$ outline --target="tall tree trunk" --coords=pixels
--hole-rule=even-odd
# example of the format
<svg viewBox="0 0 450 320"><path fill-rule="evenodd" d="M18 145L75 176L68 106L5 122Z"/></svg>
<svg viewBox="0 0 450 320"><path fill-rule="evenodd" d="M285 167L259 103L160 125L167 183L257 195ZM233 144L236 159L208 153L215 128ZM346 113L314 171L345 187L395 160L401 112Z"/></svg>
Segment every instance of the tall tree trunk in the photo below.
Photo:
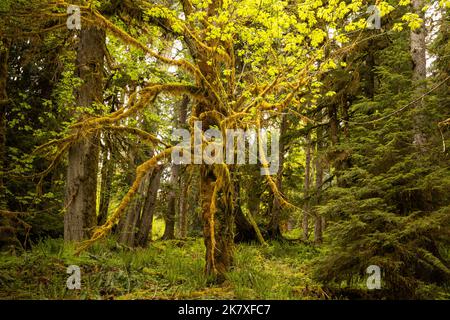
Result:
<svg viewBox="0 0 450 320"><path fill-rule="evenodd" d="M272 209L271 214L271 219L269 223L268 232L270 239L278 239L282 238L282 233L280 227L281 214L282 212L282 207L278 197L274 196ZM282 177L284 161L284 156L285 148L284 141L287 128L287 120L286 115L282 115L281 118L280 132L279 155L279 166L278 170L277 175L276 185L280 193L282 192Z"/></svg>
<svg viewBox="0 0 450 320"><path fill-rule="evenodd" d="M422 95L425 91L426 87L423 81L426 77L426 30L424 22L419 29L411 30L410 35L410 49L413 67L412 80L416 88L415 96L417 97ZM414 104L415 111L414 122L414 144L422 150L426 142L426 138L424 130L424 126L426 122L422 101L419 101ZM424 13L422 10L424 4L423 0L412 0L411 3L413 12L415 13L424 20Z"/></svg>
<svg viewBox="0 0 450 320"><path fill-rule="evenodd" d="M135 247L135 238L137 226L139 219L140 219L144 194L145 187L148 180L148 176L142 180L142 181L128 208L120 229L119 238L120 243L129 247Z"/></svg>
<svg viewBox="0 0 450 320"><path fill-rule="evenodd" d="M155 167L149 177L148 188L146 194L143 211L140 220L138 224L138 233L136 237L136 246L146 247L151 239L152 235L152 231L154 212L156 205L157 201L157 197L161 179L162 167Z"/></svg>
<svg viewBox="0 0 450 320"><path fill-rule="evenodd" d="M200 195L201 201L202 211L203 229L204 241L206 249L205 260L205 273L208 275L213 275L217 274L215 255L216 248L214 214L211 209L211 205L213 194L215 180L215 176L212 171L204 166L202 166L201 171L201 191L200 189L201 197Z"/></svg>
<svg viewBox="0 0 450 320"><path fill-rule="evenodd" d="M138 165L137 154L137 150L136 146L131 145L123 150L126 151L128 156L126 160L127 160L127 167L125 173L126 179L126 184L131 187L135 178L136 169ZM121 238L121 234L126 233L124 230L126 229L129 220L128 215L130 211L130 207L134 206L134 197L129 202L128 206L124 214L120 218L119 222L115 230L115 234L119 235L119 239ZM137 189L135 196L139 193Z"/></svg>
<svg viewBox="0 0 450 320"><path fill-rule="evenodd" d="M172 165L171 170L171 176L169 184L168 204L167 211L166 215L164 216L165 222L165 229L163 239L175 239L175 226L177 206L177 199L180 199L176 195L180 193L180 165ZM178 116L175 122L176 122L177 127L181 126L185 126L187 118L187 109L190 100L188 96L184 95L182 100L178 108Z"/></svg>
<svg viewBox="0 0 450 320"><path fill-rule="evenodd" d="M186 176L185 175L180 178L180 190L181 190L179 206L179 230L180 238L186 238L188 234L188 184L186 180Z"/></svg>
<svg viewBox="0 0 450 320"><path fill-rule="evenodd" d="M166 240L175 238L175 222L177 202L177 192L176 188L178 184L179 169L179 165L172 165L171 170L171 175L169 184L168 201L167 211L164 216L165 224L165 230L162 238Z"/></svg>
<svg viewBox="0 0 450 320"><path fill-rule="evenodd" d="M108 141L102 155L101 181L100 192L100 199L98 221L98 225L102 225L107 221L108 212L111 196L112 182L115 168L115 164L112 158L112 151L110 146Z"/></svg>
<svg viewBox="0 0 450 320"><path fill-rule="evenodd" d="M310 202L310 193L311 171L311 141L310 132L308 132L305 141L305 167L304 190L304 195L305 201L303 205L302 227L303 231L303 239L307 242L309 235L309 228Z"/></svg>
<svg viewBox="0 0 450 320"><path fill-rule="evenodd" d="M321 148L322 130L321 128L317 128L317 152L315 160L315 183L316 201L316 205L320 204L321 193L321 189L323 181L323 171L322 158L320 155ZM314 243L322 243L322 217L318 213L316 208L315 216L314 237Z"/></svg>
<svg viewBox="0 0 450 320"><path fill-rule="evenodd" d="M7 169L5 160L6 154L6 136L7 132L6 123L6 109L9 103L9 100L7 92L8 66L9 53L10 45L10 41L6 39L0 39L0 210L7 210L8 208L6 194L6 187L4 184L3 172ZM19 246L21 245L16 236L16 229L13 224L12 219L7 216L0 214L0 250L4 247L8 247L14 251L15 245Z"/></svg>
<svg viewBox="0 0 450 320"><path fill-rule="evenodd" d="M186 173L180 174L179 179L179 188L180 192L179 203L179 233L181 239L187 237L188 221L188 199L187 195L188 189L188 184L186 180L187 178ZM186 127L187 119L187 113L190 100L188 95L184 95L180 106L180 110L179 123L182 128Z"/></svg>
<svg viewBox="0 0 450 320"><path fill-rule="evenodd" d="M10 42L5 39L0 39L0 210L6 210L7 206L6 199L6 188L4 184L3 172L4 172L6 168L5 164L6 150L6 109L9 102L7 91L8 67L9 52Z"/></svg>
<svg viewBox="0 0 450 320"><path fill-rule="evenodd" d="M342 116L344 123L342 129L342 135L344 142L348 143L350 135L349 120L350 122L349 109L351 102L352 97L346 96L342 105ZM344 157L340 164L340 170L343 171L349 169L351 166L351 160L350 156L346 150L342 150ZM348 187L347 181L340 176L337 180L338 187Z"/></svg>
<svg viewBox="0 0 450 320"><path fill-rule="evenodd" d="M332 164L336 174L338 182L339 184L340 176L343 166L343 164L347 158L346 153L339 145L339 136L340 130L338 120L338 110L340 106L346 103L345 100L338 103L333 103L328 106L329 129L328 131L330 139L329 140L331 147L331 151L328 155L329 160ZM349 118L345 113L347 111L346 109L343 116ZM347 130L348 128L344 129Z"/></svg>
<svg viewBox="0 0 450 320"><path fill-rule="evenodd" d="M202 164L200 170L200 198L202 217L204 241L206 250L205 259L205 272L208 276L212 276L218 282L225 280L224 274L233 265L234 243L234 210L233 205L234 200L233 189L228 185L225 191L223 185L214 197L214 189L217 183L220 183L222 179L225 179L225 172L217 176L214 172L214 165L210 165ZM221 125L214 116L208 115L207 112L218 110L220 102L212 93L208 93L208 102L198 102L192 111L192 116L195 118L202 116L202 134L207 130L214 126L221 127ZM214 67L209 62L208 54L204 54L204 50L192 42L187 44L200 72L204 75L204 79L210 83L216 83ZM216 10L220 5L220 1L213 1L209 6L207 12L207 16L216 16ZM194 138L194 148L199 147ZM233 175L232 169L229 167L229 172ZM215 167L218 171L220 166ZM206 42L213 45L211 41Z"/></svg>
<svg viewBox="0 0 450 320"><path fill-rule="evenodd" d="M96 210L98 160L99 154L98 137L84 138L72 145L69 150L66 189L64 225L64 237L65 241L80 241L90 236L92 229L97 223ZM80 31L80 38L78 46L77 59L78 73L83 82L77 93L77 105L81 107L91 107L94 102L102 103L103 89L103 74L105 31L91 27L86 27ZM84 117L80 115L81 120Z"/></svg>
<svg viewBox="0 0 450 320"><path fill-rule="evenodd" d="M216 201L213 200L214 189L217 179L211 166L206 165L202 165L201 172L201 199L204 241L206 249L205 262L205 273L209 276L214 276L216 281L221 282L225 280L225 273L233 263L234 243L234 234L233 229L234 223L233 196L232 192L227 193L222 190L217 193Z"/></svg>

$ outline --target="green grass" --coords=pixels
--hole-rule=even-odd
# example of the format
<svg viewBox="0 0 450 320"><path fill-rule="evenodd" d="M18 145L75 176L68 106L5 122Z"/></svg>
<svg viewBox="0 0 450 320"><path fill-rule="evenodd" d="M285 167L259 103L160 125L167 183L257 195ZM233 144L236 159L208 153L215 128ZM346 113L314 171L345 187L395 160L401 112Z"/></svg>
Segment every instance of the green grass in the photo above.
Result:
<svg viewBox="0 0 450 320"><path fill-rule="evenodd" d="M63 244L63 240L46 240L34 246L32 250L15 257L2 253L0 257L0 299L177 299L181 298L190 299L318 299L326 297L320 287L311 280L309 263L319 254L315 248L302 244L289 244L273 243L267 247L255 245L236 245L234 268L226 275L226 281L220 285L211 285L203 273L205 251L202 239L194 239L166 241L155 241L146 249L127 250L117 245L112 238L94 245L88 252L75 256L73 246ZM82 290L66 290L67 268L71 264L81 266Z"/></svg>
<svg viewBox="0 0 450 320"><path fill-rule="evenodd" d="M275 242L267 247L263 247L247 245L242 245L237 248L235 259L236 259L235 267L229 272L228 277L234 288L235 297L239 299L314 299L323 297L323 292L318 285L314 284L310 276L309 267L309 261L319 253L312 247L301 244L283 244Z"/></svg>

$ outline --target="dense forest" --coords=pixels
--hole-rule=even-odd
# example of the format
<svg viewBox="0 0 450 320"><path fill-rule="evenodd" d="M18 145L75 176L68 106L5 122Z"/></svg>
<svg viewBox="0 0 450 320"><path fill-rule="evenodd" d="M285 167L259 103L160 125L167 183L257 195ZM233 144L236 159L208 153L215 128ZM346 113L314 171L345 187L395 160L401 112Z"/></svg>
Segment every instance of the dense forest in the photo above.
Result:
<svg viewBox="0 0 450 320"><path fill-rule="evenodd" d="M446 0L79 0L0 0L0 299L450 299L450 2Z"/></svg>

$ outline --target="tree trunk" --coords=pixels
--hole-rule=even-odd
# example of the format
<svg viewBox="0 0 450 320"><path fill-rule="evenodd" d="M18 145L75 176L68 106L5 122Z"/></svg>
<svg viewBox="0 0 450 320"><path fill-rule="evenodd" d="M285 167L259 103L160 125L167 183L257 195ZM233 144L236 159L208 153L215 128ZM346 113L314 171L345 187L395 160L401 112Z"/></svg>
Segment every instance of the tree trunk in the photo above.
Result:
<svg viewBox="0 0 450 320"><path fill-rule="evenodd" d="M164 217L165 221L165 230L162 238L165 240L174 239L175 237L175 222L177 202L177 192L176 188L178 184L179 169L179 165L172 165L171 170L171 174L169 186L168 201L167 211Z"/></svg>
<svg viewBox="0 0 450 320"><path fill-rule="evenodd" d="M129 247L135 247L135 238L137 226L141 213L145 187L148 180L148 176L143 179L133 199L128 207L126 214L120 229L119 238L120 243Z"/></svg>
<svg viewBox="0 0 450 320"><path fill-rule="evenodd" d="M204 241L206 249L205 260L205 273L208 275L213 275L217 274L215 255L216 246L215 235L214 214L211 209L211 205L213 194L214 187L215 177L211 170L207 168L202 167L201 172L201 199L202 211L203 229Z"/></svg>
<svg viewBox="0 0 450 320"><path fill-rule="evenodd" d="M180 190L181 190L179 206L179 230L180 238L186 238L188 234L188 194L187 196L188 188L188 183L185 181L186 179L185 175L180 178Z"/></svg>
<svg viewBox="0 0 450 320"><path fill-rule="evenodd" d="M305 167L304 190L304 195L305 201L303 205L302 227L303 231L303 240L307 241L309 237L309 228L310 202L309 198L310 194L310 190L311 170L311 140L310 133L308 132L305 143Z"/></svg>
<svg viewBox="0 0 450 320"><path fill-rule="evenodd" d="M89 238L93 227L97 224L96 209L98 161L99 154L98 137L90 137L82 139L71 146L69 150L66 189L64 225L64 237L65 241L80 241L84 239ZM80 31L80 38L78 46L77 58L77 62L79 77L84 81L78 90L77 97L77 105L81 107L92 107L93 102L98 102L102 103L103 89L103 66L104 54L105 32L95 28L87 27ZM81 120L84 117L80 115Z"/></svg>
<svg viewBox="0 0 450 320"><path fill-rule="evenodd" d="M152 235L152 231L154 212L156 205L157 201L157 197L161 179L162 167L156 167L152 172L150 176L143 210L141 218L138 224L138 233L136 237L136 246L146 247L151 239Z"/></svg>
<svg viewBox="0 0 450 320"><path fill-rule="evenodd" d="M6 168L5 164L6 150L6 134L7 130L6 125L6 108L9 102L7 91L8 68L9 50L10 42L4 39L0 41L0 210L7 210L6 195L6 188L4 184L3 172L4 172Z"/></svg>
<svg viewBox="0 0 450 320"><path fill-rule="evenodd" d="M423 23L420 28L410 31L410 43L411 55L413 63L413 80L418 81L423 80L426 76L426 29ZM424 19L424 13L422 9L424 5L423 0L411 0L413 12L417 14L420 18Z"/></svg>
<svg viewBox="0 0 450 320"><path fill-rule="evenodd" d="M179 203L179 233L181 239L187 237L188 221L188 203L187 198L188 186L186 174L180 174L179 179L180 200ZM190 100L188 96L184 94L182 104L181 102L179 113L180 111L179 123L181 127L186 127L187 117L187 113Z"/></svg>
<svg viewBox="0 0 450 320"><path fill-rule="evenodd" d="M282 233L280 227L282 209L281 204L278 197L274 195L273 204L271 214L271 219L269 223L268 234L271 239L282 239ZM284 159L285 146L284 143L284 137L286 133L287 127L287 119L285 115L282 115L281 118L280 132L279 155L279 166L278 170L277 175L276 185L280 193L282 192L282 178Z"/></svg>
<svg viewBox="0 0 450 320"><path fill-rule="evenodd" d="M319 127L317 130L317 152L315 160L315 181L316 201L316 205L320 204L321 193L321 189L323 180L323 171L322 160L320 155L321 147L322 131ZM318 244L322 242L322 218L318 213L316 208L315 216L314 237L314 242Z"/></svg>
<svg viewBox="0 0 450 320"><path fill-rule="evenodd" d="M8 66L9 52L10 44L9 40L1 39L0 44L0 210L7 210L8 208L6 193L6 187L4 183L3 173L6 169L6 135L7 131L6 124L6 108L9 103L9 100L7 92ZM0 249L7 247L13 250L17 244L18 248L20 244L17 238L16 233L16 229L10 217L0 214Z"/></svg>
<svg viewBox="0 0 450 320"><path fill-rule="evenodd" d="M244 242L249 243L254 242L258 242L262 244L265 243L264 239L253 217L254 216L249 216L247 217L240 206L235 207L235 215L236 231L234 239L236 243ZM252 215L251 212L249 212L249 215Z"/></svg>
<svg viewBox="0 0 450 320"><path fill-rule="evenodd" d="M253 212L257 211L249 209L248 214L245 214L242 209L240 185L238 178L235 182L235 196L236 196L234 213L236 229L234 240L236 243L243 242L251 243L252 242L258 242L261 244L266 244L266 243L256 222L253 217Z"/></svg>
<svg viewBox="0 0 450 320"><path fill-rule="evenodd" d="M205 273L213 278L218 282L225 280L224 274L230 267L233 263L234 241L234 231L233 187L227 186L225 191L223 185L214 197L214 186L226 177L223 171L218 177L214 172L214 166L219 171L220 165L210 165L202 164L200 170L200 198L202 217L204 241L206 249L205 260ZM192 111L192 116L198 119L202 116L202 127L203 133L214 126L223 127L215 117L206 112L217 111L219 108L220 102L212 92L205 92L208 96L207 101L201 101L196 104ZM203 49L199 47L193 42L187 42L192 56L197 63L198 68L206 81L210 83L216 83L217 80L214 68L209 62L208 54L204 54ZM208 7L208 16L216 16L216 10L220 5L220 1L213 1ZM194 148L199 147L194 138ZM213 45L213 42L208 41L205 43ZM231 167L229 170L232 173Z"/></svg>
<svg viewBox="0 0 450 320"><path fill-rule="evenodd" d="M426 29L424 23L417 30L411 30L410 35L410 49L413 67L412 81L416 88L415 96L418 97L422 95L425 91L426 87L423 81L426 77ZM424 130L424 125L426 122L422 101L419 101L414 104L415 113L413 121L414 121L414 144L423 151L426 141L426 136ZM411 3L413 12L417 14L420 18L424 19L424 13L422 9L424 5L423 0L412 0Z"/></svg>
<svg viewBox="0 0 450 320"><path fill-rule="evenodd" d="M261 181L258 177L250 182L251 186L248 190L247 195L248 193L247 207L250 213L253 217L257 217L259 215L260 209L261 196L261 192L259 189L261 182Z"/></svg>
<svg viewBox="0 0 450 320"><path fill-rule="evenodd" d="M98 220L98 225L102 225L107 221L108 212L111 196L111 190L113 177L115 168L115 164L112 158L112 151L110 147L107 142L107 146L106 146L102 156L101 182L100 191L100 200Z"/></svg>
<svg viewBox="0 0 450 320"><path fill-rule="evenodd" d="M169 186L168 203L168 207L166 215L164 217L166 226L164 232L163 239L175 239L175 227L177 203L177 192L179 195L179 191L180 181L180 165L172 165L171 170L171 176ZM189 104L189 97L183 95L183 99L178 107L178 117L176 121L177 127L182 126L184 127L186 123L187 113L187 108Z"/></svg>
<svg viewBox="0 0 450 320"><path fill-rule="evenodd" d="M204 241L206 249L205 262L205 271L206 275L214 277L216 281L221 282L225 280L224 275L229 268L233 264L234 240L233 226L234 222L234 212L232 204L233 194L226 194L222 191L218 192L216 200L213 205L214 186L217 182L217 178L210 166L203 165L201 169L201 196L202 213Z"/></svg>

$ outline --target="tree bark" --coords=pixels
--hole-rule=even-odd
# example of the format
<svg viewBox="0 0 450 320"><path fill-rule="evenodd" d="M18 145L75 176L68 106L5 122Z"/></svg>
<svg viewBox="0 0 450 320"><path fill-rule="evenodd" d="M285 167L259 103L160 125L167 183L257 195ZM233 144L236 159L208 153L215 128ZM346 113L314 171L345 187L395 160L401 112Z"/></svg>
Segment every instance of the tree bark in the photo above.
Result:
<svg viewBox="0 0 450 320"><path fill-rule="evenodd" d="M140 218L141 213L145 187L148 177L144 178L128 208L122 224L120 229L119 238L120 243L129 247L135 247L135 236L137 232L137 224Z"/></svg>
<svg viewBox="0 0 450 320"><path fill-rule="evenodd" d="M234 240L236 243L243 242L251 243L252 242L258 242L261 244L266 244L261 232L253 216L257 209L248 207L248 214L245 214L241 206L241 197L240 184L239 180L235 180L235 189L236 201L234 213L235 219L236 230Z"/></svg>
<svg viewBox="0 0 450 320"><path fill-rule="evenodd" d="M201 197L203 228L204 241L206 249L205 260L205 275L212 276L217 282L221 282L225 280L225 274L233 263L234 241L234 234L233 230L234 222L234 212L232 203L234 198L232 194L227 194L223 190L219 191L215 202L213 198L215 184L217 183L217 178L210 166L202 165L201 172Z"/></svg>
<svg viewBox="0 0 450 320"><path fill-rule="evenodd" d="M226 186L226 191L222 185L213 199L215 184L226 178L224 173L218 176L214 173L214 166L202 164L200 171L200 197L202 216L204 240L206 249L205 260L205 271L206 275L211 276L216 282L220 282L225 279L224 274L230 268L233 263L234 241L234 214L233 205L234 199L233 188ZM204 131L214 126L221 127L221 123L213 116L206 112L217 111L221 103L218 98L211 90L206 90L207 100L198 102L192 111L192 117L199 119L202 115L202 130ZM186 42L190 52L200 71L204 78L197 81L200 85L204 86L204 80L210 83L214 83L217 81L215 69L209 62L209 55L203 48L193 41L186 37ZM220 1L214 1L209 4L207 11L207 16L211 17L217 15L217 10L220 6ZM214 45L213 41L205 41L209 45Z"/></svg>
<svg viewBox="0 0 450 320"><path fill-rule="evenodd" d="M4 184L3 172L4 172L6 168L5 164L6 150L6 110L8 103L7 85L8 73L8 68L9 50L10 42L5 39L1 39L0 42L0 210L7 210L6 193L6 188Z"/></svg>
<svg viewBox="0 0 450 320"><path fill-rule="evenodd" d="M251 186L248 190L247 195L248 199L247 200L247 207L250 213L253 217L257 217L259 215L260 209L261 196L261 192L259 189L261 184L260 175L259 177L251 181Z"/></svg>
<svg viewBox="0 0 450 320"><path fill-rule="evenodd" d="M258 227L252 216L247 218L240 205L235 208L235 215L236 231L234 239L236 243L244 242L249 243L257 241L264 244L264 240ZM248 214L251 215L251 212Z"/></svg>
<svg viewBox="0 0 450 320"><path fill-rule="evenodd" d="M322 134L322 129L318 128L317 131L317 152L315 160L315 177L316 205L320 204L321 193L321 189L323 180L323 172L322 159L320 155ZM322 217L318 213L316 208L315 216L314 235L314 242L318 244L322 242Z"/></svg>
<svg viewBox="0 0 450 320"><path fill-rule="evenodd" d="M168 201L167 211L164 217L165 223L165 230L162 238L165 240L174 239L175 237L175 223L177 198L176 197L177 194L176 189L178 183L179 171L179 165L172 165L171 170L171 175L169 184Z"/></svg>
<svg viewBox="0 0 450 320"><path fill-rule="evenodd" d="M188 221L188 199L187 195L188 189L188 184L186 180L187 179L186 174L180 174L179 181L180 198L179 205L179 234L181 239L187 237ZM185 95L181 104L179 112L180 112L179 123L181 127L186 127L188 106L190 101L189 96Z"/></svg>
<svg viewBox="0 0 450 320"><path fill-rule="evenodd" d="M100 196L100 200L98 220L98 225L102 225L107 221L108 212L111 196L111 190L113 177L115 168L115 164L112 158L112 151L108 143L107 144L104 151L103 150L102 161L101 177Z"/></svg>
<svg viewBox="0 0 450 320"><path fill-rule="evenodd" d="M9 100L7 92L8 68L9 51L11 43L6 39L0 39L0 210L7 210L8 208L6 193L6 187L4 183L3 173L6 169L6 136L7 132L6 123L6 109L9 103ZM0 249L7 247L13 250L16 245L20 247L20 243L17 238L16 233L16 229L10 217L2 215L0 215Z"/></svg>
<svg viewBox="0 0 450 320"><path fill-rule="evenodd" d="M416 97L420 96L425 92L426 86L423 80L426 78L426 30L424 22L419 29L411 30L410 35L410 50L413 68L412 79L414 85L416 85L415 95ZM424 113L422 101L417 101L414 105L414 141L413 141L416 146L423 151L427 139L424 130L424 126L426 122L426 118ZM423 0L412 0L411 3L413 12L417 14L421 18L425 21L424 13L422 9L424 5Z"/></svg>
<svg viewBox="0 0 450 320"><path fill-rule="evenodd" d="M310 204L309 195L310 191L311 171L311 141L310 132L308 132L305 141L305 167L304 190L304 195L305 201L303 205L302 227L303 233L303 240L307 241L309 237L309 226Z"/></svg>
<svg viewBox="0 0 450 320"><path fill-rule="evenodd" d="M186 181L186 177L182 176L180 180L180 190L181 190L179 206L179 222L180 238L186 238L188 234L188 194L187 196L188 188L188 184Z"/></svg>
<svg viewBox="0 0 450 320"><path fill-rule="evenodd" d="M282 207L278 197L274 195L273 203L272 208L271 215L271 219L269 223L268 234L271 239L282 239L282 233L280 227L281 214L282 212ZM287 119L285 115L282 115L281 118L280 132L279 155L279 166L278 170L277 175L276 185L280 193L282 192L282 175L283 171L285 146L284 143L284 137L286 133L287 127Z"/></svg>
<svg viewBox="0 0 450 320"><path fill-rule="evenodd" d="M180 194L180 165L172 165L171 170L171 176L169 186L168 203L167 212L165 216L165 229L163 239L175 239L175 226L177 207L177 193ZM176 122L176 126L185 126L187 118L187 108L189 104L189 97L185 95L182 100L178 108L178 116ZM180 204L178 202L178 208L180 208Z"/></svg>
<svg viewBox="0 0 450 320"><path fill-rule="evenodd" d="M65 241L80 241L90 237L92 229L96 224L97 220L96 213L97 182L98 162L99 152L98 137L93 137L83 138L71 146L69 150L66 189L65 206L66 210L64 218L64 237ZM78 75L84 81L78 90L77 97L77 105L81 107L91 107L94 102L102 102L103 90L103 68L105 35L104 31L91 27L86 27L80 31L80 38L78 46L77 57ZM84 117L80 115L81 120Z"/></svg>
<svg viewBox="0 0 450 320"><path fill-rule="evenodd" d="M157 201L157 197L161 179L162 167L156 167L152 172L149 179L148 188L146 193L146 197L142 214L138 225L138 233L136 237L136 246L147 247L149 242L150 240L151 242L154 212L156 205Z"/></svg>
<svg viewBox="0 0 450 320"><path fill-rule="evenodd" d="M213 194L215 179L215 177L212 171L202 165L201 174L201 197L202 213L203 229L204 241L206 249L205 258L205 271L206 275L213 275L213 276L217 274L215 255L216 246L215 233L214 214L211 209L211 205Z"/></svg>

